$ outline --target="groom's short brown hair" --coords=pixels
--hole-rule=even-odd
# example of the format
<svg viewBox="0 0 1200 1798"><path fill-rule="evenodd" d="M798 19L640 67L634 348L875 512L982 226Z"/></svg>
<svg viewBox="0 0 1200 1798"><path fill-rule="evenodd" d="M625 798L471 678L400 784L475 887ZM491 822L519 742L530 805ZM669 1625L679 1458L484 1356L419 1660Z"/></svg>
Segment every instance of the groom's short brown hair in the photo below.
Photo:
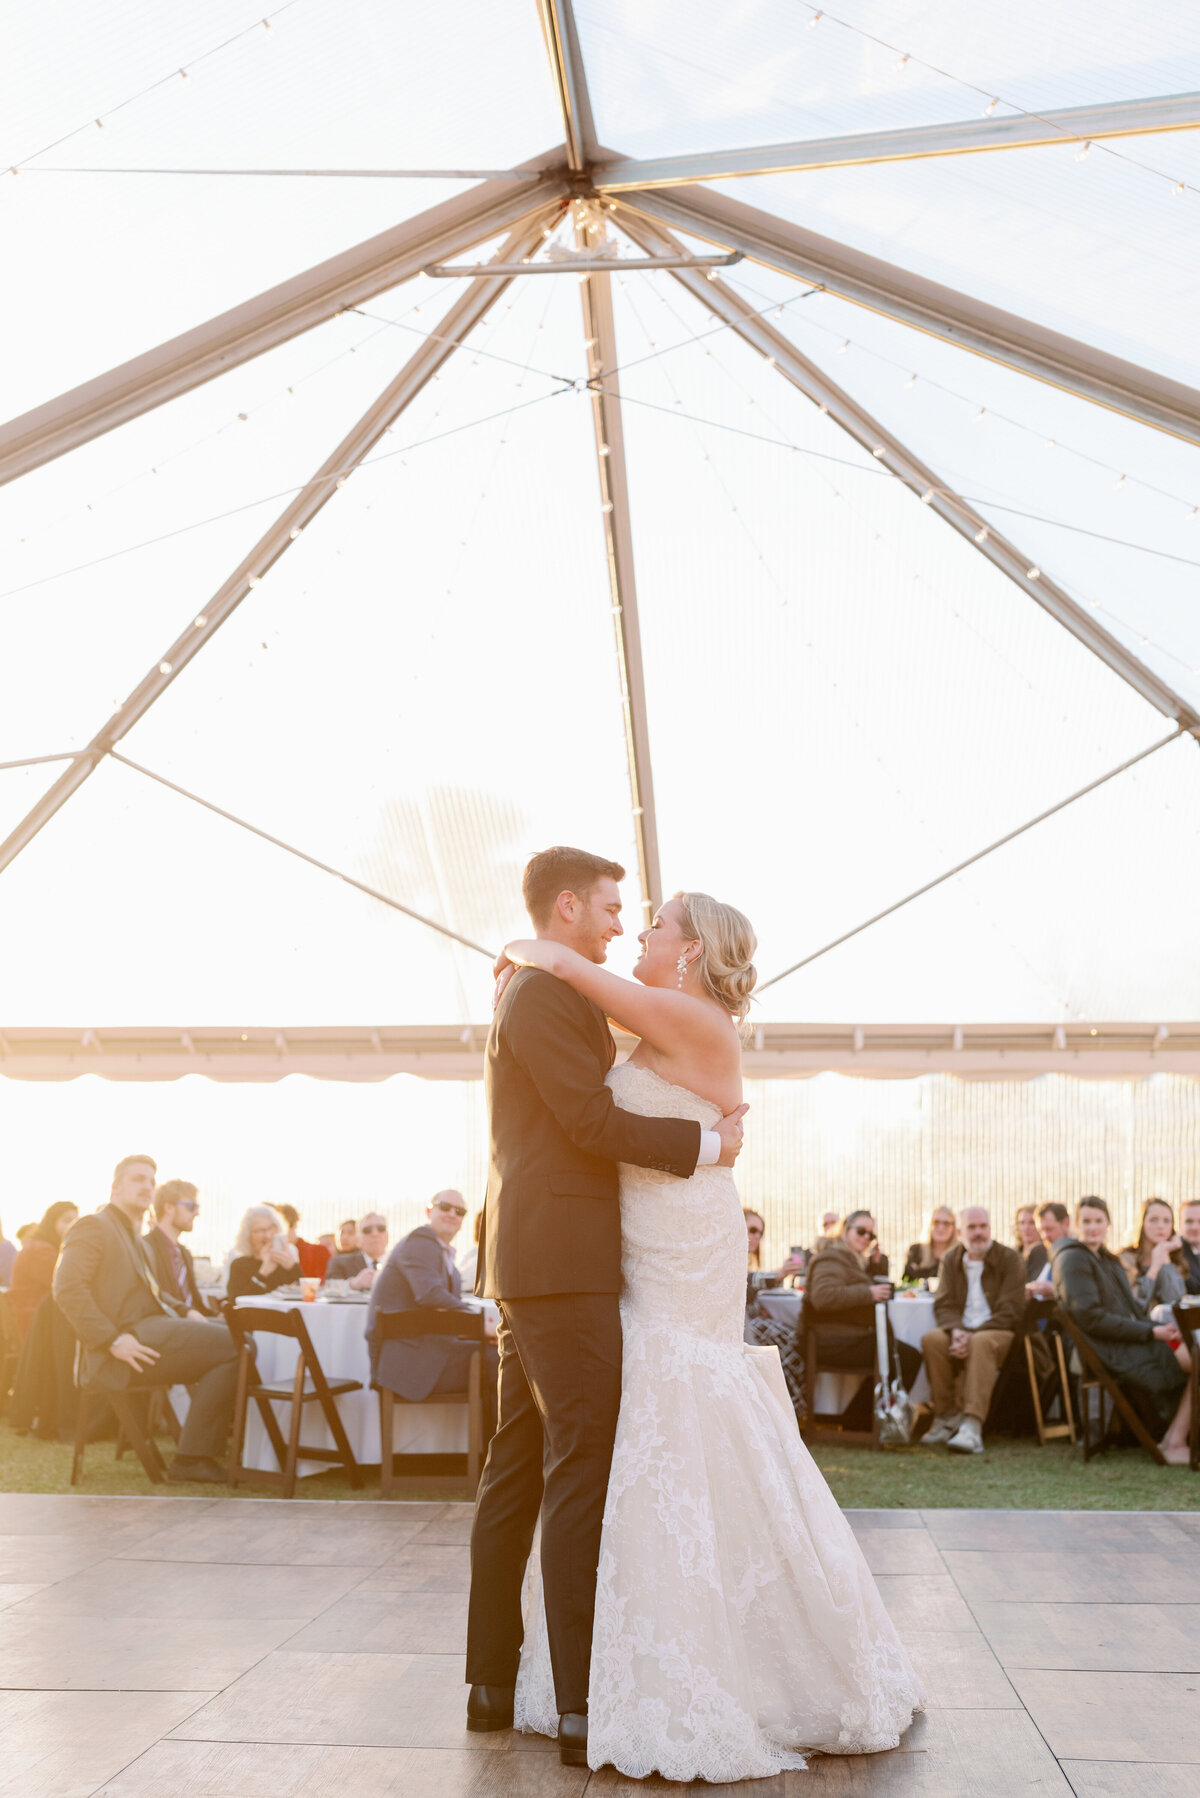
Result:
<svg viewBox="0 0 1200 1798"><path fill-rule="evenodd" d="M557 896L565 890L585 899L601 878L610 878L618 882L625 878L626 869L616 862L573 847L559 845L537 852L528 862L523 874L522 889L525 906L535 926L544 926L550 919Z"/></svg>

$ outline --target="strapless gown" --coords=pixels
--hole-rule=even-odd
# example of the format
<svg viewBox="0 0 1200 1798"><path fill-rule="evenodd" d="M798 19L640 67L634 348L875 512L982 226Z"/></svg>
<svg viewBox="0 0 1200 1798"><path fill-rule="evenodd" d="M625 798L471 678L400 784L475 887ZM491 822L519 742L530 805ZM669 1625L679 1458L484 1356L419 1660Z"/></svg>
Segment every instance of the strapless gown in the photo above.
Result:
<svg viewBox="0 0 1200 1798"><path fill-rule="evenodd" d="M602 1533L589 1690L589 1765L611 1764L627 1776L731 1782L805 1767L805 1751L852 1754L895 1748L923 1701L919 1684L849 1526L798 1433L776 1349L744 1345L745 1231L739 1198L729 1169L700 1168L690 1180L621 1164L623 1364L621 1402ZM516 1691L516 1726L553 1735L558 1722L535 1552L526 1586L526 1634ZM709 1129L719 1118L719 1107L628 1062L607 1076L619 1106L642 1114L693 1118Z"/></svg>

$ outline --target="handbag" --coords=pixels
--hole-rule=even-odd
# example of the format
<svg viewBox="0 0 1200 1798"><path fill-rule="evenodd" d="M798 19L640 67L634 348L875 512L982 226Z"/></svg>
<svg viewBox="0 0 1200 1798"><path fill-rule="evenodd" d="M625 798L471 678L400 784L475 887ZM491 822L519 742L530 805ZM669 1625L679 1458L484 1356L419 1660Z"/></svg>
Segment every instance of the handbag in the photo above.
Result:
<svg viewBox="0 0 1200 1798"><path fill-rule="evenodd" d="M875 1322L880 1378L875 1388L874 1409L880 1446L909 1446L912 1440L913 1404L902 1382L897 1356L893 1366L888 1333L887 1301L880 1300L875 1304Z"/></svg>

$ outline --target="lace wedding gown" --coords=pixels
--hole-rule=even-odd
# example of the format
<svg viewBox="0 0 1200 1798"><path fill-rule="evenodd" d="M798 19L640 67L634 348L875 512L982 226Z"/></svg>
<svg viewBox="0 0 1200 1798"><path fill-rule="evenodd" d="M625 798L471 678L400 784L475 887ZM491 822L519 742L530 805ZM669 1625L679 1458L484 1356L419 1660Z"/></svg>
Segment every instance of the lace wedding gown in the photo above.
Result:
<svg viewBox="0 0 1200 1798"><path fill-rule="evenodd" d="M744 1346L745 1248L740 1202L729 1170L700 1168L690 1180L621 1164L620 1198L623 1239L622 1394L600 1551L589 1695L589 1761L593 1769L609 1763L627 1776L729 1782L805 1767L804 1750L849 1754L894 1748L922 1701L919 1685L848 1524L799 1436L776 1349ZM516 1691L516 1727L555 1735L558 1723L535 1549L526 1588L527 1627ZM719 1107L628 1062L607 1076L619 1105L643 1115L693 1117L708 1129L720 1116Z"/></svg>

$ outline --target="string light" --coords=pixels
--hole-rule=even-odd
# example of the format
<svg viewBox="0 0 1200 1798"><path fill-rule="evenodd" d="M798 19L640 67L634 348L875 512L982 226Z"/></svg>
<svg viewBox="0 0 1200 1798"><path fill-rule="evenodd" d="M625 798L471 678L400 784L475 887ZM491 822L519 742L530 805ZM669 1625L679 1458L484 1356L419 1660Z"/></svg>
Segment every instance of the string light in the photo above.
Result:
<svg viewBox="0 0 1200 1798"><path fill-rule="evenodd" d="M1090 141L1085 141L1081 147L1077 152L1075 158L1076 162L1081 162L1087 159L1092 149L1092 145Z"/></svg>
<svg viewBox="0 0 1200 1798"><path fill-rule="evenodd" d="M994 115L997 109L998 102L994 97L983 110L985 116L989 117Z"/></svg>

